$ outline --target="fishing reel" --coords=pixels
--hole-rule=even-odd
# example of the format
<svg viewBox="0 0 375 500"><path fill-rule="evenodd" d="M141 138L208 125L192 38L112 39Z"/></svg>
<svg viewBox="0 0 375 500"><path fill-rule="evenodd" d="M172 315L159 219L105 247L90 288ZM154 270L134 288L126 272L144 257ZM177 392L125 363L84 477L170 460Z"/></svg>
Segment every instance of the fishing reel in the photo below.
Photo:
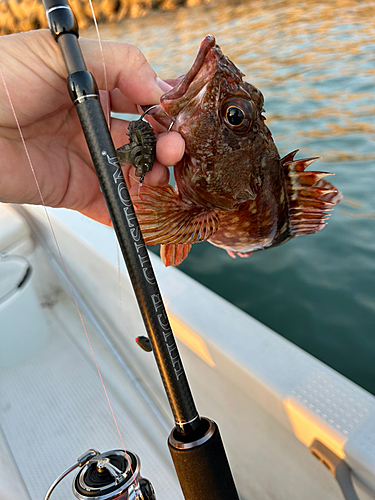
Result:
<svg viewBox="0 0 375 500"><path fill-rule="evenodd" d="M71 472L77 468L80 468L73 481L72 487L73 493L78 500L156 500L154 490L150 482L146 479L140 476L140 460L136 454L122 450L112 450L102 453L94 449L90 449L78 458L76 462L62 473L52 484L46 494L43 500L49 500L53 491L62 480Z"/></svg>

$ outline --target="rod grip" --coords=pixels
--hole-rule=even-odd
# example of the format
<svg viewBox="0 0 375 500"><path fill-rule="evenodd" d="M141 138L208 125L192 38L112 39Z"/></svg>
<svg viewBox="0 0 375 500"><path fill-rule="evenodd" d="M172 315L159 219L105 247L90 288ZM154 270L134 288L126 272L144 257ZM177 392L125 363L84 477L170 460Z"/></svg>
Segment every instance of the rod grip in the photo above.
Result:
<svg viewBox="0 0 375 500"><path fill-rule="evenodd" d="M203 435L197 437L195 441L191 442L184 442L182 437L178 433L175 427L172 431L168 440L168 445L181 487L186 500L239 500L239 498L226 454L217 424L206 418L202 418Z"/></svg>

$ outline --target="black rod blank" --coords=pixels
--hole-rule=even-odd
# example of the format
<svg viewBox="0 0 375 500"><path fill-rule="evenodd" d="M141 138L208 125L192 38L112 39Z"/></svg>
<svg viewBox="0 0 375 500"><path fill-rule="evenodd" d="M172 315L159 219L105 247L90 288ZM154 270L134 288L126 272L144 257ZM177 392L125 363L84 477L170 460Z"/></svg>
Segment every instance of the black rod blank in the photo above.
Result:
<svg viewBox="0 0 375 500"><path fill-rule="evenodd" d="M44 5L51 31L61 50L68 70L68 89L77 111L109 212L131 280L158 367L173 414L178 432L186 436L200 427L200 418L196 408L173 334L135 212L123 175L99 99L99 93L93 76L87 71L78 42L78 27L67 0L44 0Z"/></svg>

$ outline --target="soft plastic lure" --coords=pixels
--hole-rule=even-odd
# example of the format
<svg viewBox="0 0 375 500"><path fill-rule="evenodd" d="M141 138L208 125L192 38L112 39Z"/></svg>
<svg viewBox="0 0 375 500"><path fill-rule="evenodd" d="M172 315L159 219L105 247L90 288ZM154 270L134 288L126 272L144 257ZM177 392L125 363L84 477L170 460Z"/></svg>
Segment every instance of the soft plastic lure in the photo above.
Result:
<svg viewBox="0 0 375 500"><path fill-rule="evenodd" d="M156 139L155 134L150 124L144 120L142 115L138 120L130 122L127 135L131 141L116 150L120 163L130 163L135 169L135 175L140 178L140 183L143 182L145 174L151 170L155 159L156 151Z"/></svg>

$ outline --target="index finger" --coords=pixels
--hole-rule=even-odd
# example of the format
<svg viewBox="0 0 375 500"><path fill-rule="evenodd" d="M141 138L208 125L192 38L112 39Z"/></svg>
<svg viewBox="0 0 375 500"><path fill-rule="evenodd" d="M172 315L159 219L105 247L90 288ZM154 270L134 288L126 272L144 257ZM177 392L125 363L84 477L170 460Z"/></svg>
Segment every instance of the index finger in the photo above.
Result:
<svg viewBox="0 0 375 500"><path fill-rule="evenodd" d="M98 41L81 38L80 40L83 54L87 63L88 69L93 73L100 89L111 91L117 88L131 101L139 105L155 104L159 103L161 95L165 92L157 85L157 78L156 74L149 64L141 51L136 47L130 44L108 41L103 42L103 55L106 68L108 89L105 89L105 79L102 58Z"/></svg>

